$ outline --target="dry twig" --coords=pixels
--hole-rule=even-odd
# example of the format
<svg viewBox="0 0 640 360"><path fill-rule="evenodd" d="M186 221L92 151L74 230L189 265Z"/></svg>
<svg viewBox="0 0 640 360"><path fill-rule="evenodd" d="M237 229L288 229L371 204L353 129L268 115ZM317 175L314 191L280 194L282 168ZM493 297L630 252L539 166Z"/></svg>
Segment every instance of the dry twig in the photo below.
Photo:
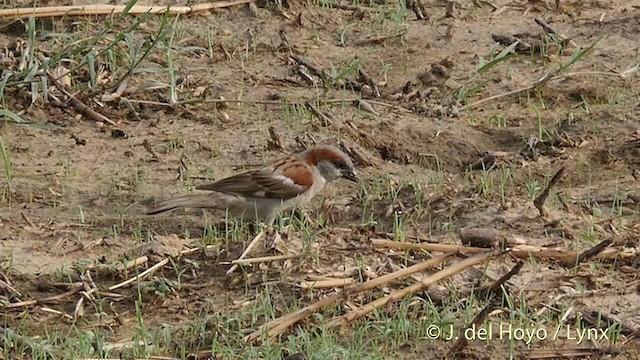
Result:
<svg viewBox="0 0 640 360"><path fill-rule="evenodd" d="M369 289L383 285L393 280L408 276L416 272L423 271L432 267L436 266L450 258L452 254L445 254L387 275L379 277L346 289L341 293L327 297L296 311L271 321L264 324L256 331L245 338L246 342L254 342L259 341L266 332L270 338L274 338L299 321L309 316L324 307L339 301L357 293L365 291Z"/></svg>
<svg viewBox="0 0 640 360"><path fill-rule="evenodd" d="M506 244L510 255L519 259L527 259L531 258L556 260L565 266L574 266L578 257L580 256L580 252L563 248L534 246L527 244L539 242L539 240L523 238L496 231L494 231L495 239L488 242L491 244ZM401 250L426 251L450 253L452 252L464 254L473 253L480 253L490 251L484 248L447 244L419 243L400 242L386 239L371 239L373 248L385 248ZM640 250L636 248L606 248L595 255L595 259L617 259L621 261L630 261L640 254ZM394 236L391 234L384 234L388 236ZM420 239L413 238L415 241Z"/></svg>
<svg viewBox="0 0 640 360"><path fill-rule="evenodd" d="M535 197L534 204L539 211L540 212L540 216L545 217L545 212L543 207L546 200L550 193L551 188L555 186L562 176L564 172L564 166L558 170L538 197Z"/></svg>
<svg viewBox="0 0 640 360"><path fill-rule="evenodd" d="M456 341L449 351L449 356L455 357L454 355L459 352L467 345L468 341L467 337L464 335L467 329L479 327L482 324L489 314L497 305L497 301L490 301L483 309L481 312L476 315L469 325L460 331Z"/></svg>
<svg viewBox="0 0 640 360"><path fill-rule="evenodd" d="M244 259L248 254L257 244L265 235L265 231L261 230L254 238L236 261ZM232 273L238 268L239 264L240 263L234 263L230 269L226 272L226 275L230 275Z"/></svg>
<svg viewBox="0 0 640 360"><path fill-rule="evenodd" d="M307 289L336 288L345 287L354 283L356 279L350 278L340 278L336 279L328 279L309 281L303 281L298 285L302 288Z"/></svg>
<svg viewBox="0 0 640 360"><path fill-rule="evenodd" d="M595 256L603 251L610 245L614 242L610 239L603 241L589 249L581 253L578 257L576 261L577 264L581 263Z"/></svg>
<svg viewBox="0 0 640 360"><path fill-rule="evenodd" d="M48 17L63 16L67 17L74 16L107 15L121 13L128 7L123 5L109 5L99 4L97 5L76 5L66 6L34 7L16 8L0 10L0 18L27 18L32 16L37 18ZM132 15L136 15L148 13L153 14L163 14L167 13L173 15L183 14L183 15L223 8L252 2L256 0L235 0L231 1L220 1L212 3L205 3L192 6L149 6L137 5L133 6L128 10L127 14Z"/></svg>
<svg viewBox="0 0 640 360"><path fill-rule="evenodd" d="M144 149L152 155L152 159L157 160L160 158L153 148L148 140L149 139L145 139L141 145Z"/></svg>
<svg viewBox="0 0 640 360"><path fill-rule="evenodd" d="M383 239L373 239L371 240L373 248L385 248L399 250L421 250L433 252L469 254L489 252L490 250L482 248L469 247L460 245L446 244L422 243L412 243Z"/></svg>
<svg viewBox="0 0 640 360"><path fill-rule="evenodd" d="M418 283L391 293L382 298L378 299L344 315L335 318L327 324L327 328L337 327L351 321L358 319L379 308L383 307L389 303L394 302L405 297L428 288L435 283L441 280L456 274L472 266L486 261L499 254L498 252L489 252L487 253L477 254L463 260L447 267L423 279Z"/></svg>
<svg viewBox="0 0 640 360"><path fill-rule="evenodd" d="M334 123L334 119L320 110L310 102L307 102L305 105L318 119L322 121L323 125L324 126L328 126Z"/></svg>
<svg viewBox="0 0 640 360"><path fill-rule="evenodd" d="M141 273L125 281L111 286L107 289L110 291L126 286L136 281L141 279L146 276L151 274L151 273L167 264L169 262L169 258L165 258L148 269Z"/></svg>
<svg viewBox="0 0 640 360"><path fill-rule="evenodd" d="M52 74L48 73L49 78L56 88L66 96L67 96L69 100L75 109L86 116L96 121L110 124L115 126L117 124L115 122L103 115L97 112L79 100L73 95L64 88L64 87Z"/></svg>
<svg viewBox="0 0 640 360"><path fill-rule="evenodd" d="M8 309L29 306L37 304L55 303L65 298L77 293L83 289L83 285L80 281L72 284L71 289L64 293L57 295L41 299L36 299L17 302L4 305L4 308Z"/></svg>
<svg viewBox="0 0 640 360"><path fill-rule="evenodd" d="M297 254L282 254L284 255L279 255L259 257L255 258L240 259L234 260L230 262L220 262L219 264L223 265L234 264L240 265L260 263L292 259L300 256Z"/></svg>

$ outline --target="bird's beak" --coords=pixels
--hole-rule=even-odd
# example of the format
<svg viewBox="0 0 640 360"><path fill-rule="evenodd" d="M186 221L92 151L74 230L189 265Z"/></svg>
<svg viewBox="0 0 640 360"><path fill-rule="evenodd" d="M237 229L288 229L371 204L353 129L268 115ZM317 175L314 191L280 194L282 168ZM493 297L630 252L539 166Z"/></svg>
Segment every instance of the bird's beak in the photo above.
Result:
<svg viewBox="0 0 640 360"><path fill-rule="evenodd" d="M355 170L348 170L343 172L342 176L346 179L353 182L359 182L359 178Z"/></svg>

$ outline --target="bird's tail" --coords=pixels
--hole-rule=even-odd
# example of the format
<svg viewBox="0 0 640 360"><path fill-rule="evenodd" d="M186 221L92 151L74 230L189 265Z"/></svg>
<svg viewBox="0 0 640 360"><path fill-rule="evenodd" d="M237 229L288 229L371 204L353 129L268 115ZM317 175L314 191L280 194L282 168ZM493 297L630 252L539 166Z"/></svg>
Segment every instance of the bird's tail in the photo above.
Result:
<svg viewBox="0 0 640 360"><path fill-rule="evenodd" d="M165 200L154 204L149 208L145 214L152 215L179 208L218 208L220 204L211 194L196 194L194 195L185 195Z"/></svg>

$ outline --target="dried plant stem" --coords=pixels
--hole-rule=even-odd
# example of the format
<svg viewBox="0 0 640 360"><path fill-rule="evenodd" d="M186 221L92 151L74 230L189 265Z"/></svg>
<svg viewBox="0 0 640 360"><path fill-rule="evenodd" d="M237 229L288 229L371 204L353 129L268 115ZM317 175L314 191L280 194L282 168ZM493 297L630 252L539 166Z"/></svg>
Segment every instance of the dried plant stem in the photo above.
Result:
<svg viewBox="0 0 640 360"><path fill-rule="evenodd" d="M244 259L248 254L257 244L264 236L265 234L264 229L257 234L237 260L236 260L232 266L226 273L226 275L230 275L232 273L237 269L239 265L238 261Z"/></svg>
<svg viewBox="0 0 640 360"><path fill-rule="evenodd" d="M345 287L354 283L356 279L350 278L339 278L335 279L327 279L311 281L303 281L298 285L302 288L307 289L334 288Z"/></svg>
<svg viewBox="0 0 640 360"><path fill-rule="evenodd" d="M60 84L52 74L48 74L51 81L57 89L70 99L69 100L75 109L86 116L96 121L107 123L111 125L117 125L112 120L90 108L90 107L80 101L76 97L66 90L62 84Z"/></svg>
<svg viewBox="0 0 640 360"><path fill-rule="evenodd" d="M407 296L426 289L437 282L460 272L469 267L484 262L497 255L504 252L498 252L492 251L492 252L477 254L462 261L456 263L423 279L418 283L402 289L395 291L388 295L362 306L356 310L350 312L344 315L335 318L327 324L328 328L336 327L360 318L379 308L383 307L390 302L394 302Z"/></svg>
<svg viewBox="0 0 640 360"><path fill-rule="evenodd" d="M54 303L77 293L83 289L83 285L80 281L76 283L73 283L70 290L64 293L46 298L41 299L29 300L14 303L10 303L4 306L5 309L15 308L29 306L37 304Z"/></svg>
<svg viewBox="0 0 640 360"><path fill-rule="evenodd" d="M269 262L282 260L286 260L298 257L300 256L297 254L287 254L283 255L279 255L259 257L255 258L241 259L234 260L230 262L222 262L219 264L236 264L238 265L251 264Z"/></svg>
<svg viewBox="0 0 640 360"><path fill-rule="evenodd" d="M373 248L385 248L399 250L421 250L435 252L468 254L469 253L482 253L490 251L490 249L478 248L461 245L445 244L423 243L413 243L382 239L373 239L371 240Z"/></svg>
<svg viewBox="0 0 640 360"><path fill-rule="evenodd" d="M128 285L148 275L167 264L169 262L169 258L165 258L148 269L141 273L123 282L114 285L108 288L109 292L114 290Z"/></svg>
<svg viewBox="0 0 640 360"><path fill-rule="evenodd" d="M66 16L64 17L77 16L100 15L110 15L124 12L128 6L120 5L109 5L99 4L97 5L60 6L42 7L31 7L7 9L0 10L0 18L27 18L33 16L37 18L45 17ZM150 6L136 5L127 10L127 14L132 15L136 15L148 13L153 14L165 14L176 15L181 14L185 15L243 4L249 3L256 0L235 0L231 1L222 1L211 3L205 3L192 6Z"/></svg>
<svg viewBox="0 0 640 360"><path fill-rule="evenodd" d="M246 342L253 342L260 341L263 335L273 338L277 336L294 324L326 306L346 298L351 295L379 286L383 285L393 280L411 275L411 274L434 267L450 258L453 254L445 254L384 276L365 282L350 288L345 289L342 293L333 295L322 299L301 309L271 321L263 325L256 331L245 338Z"/></svg>
<svg viewBox="0 0 640 360"><path fill-rule="evenodd" d="M535 207L539 210L540 216L545 217L544 204L550 193L550 191L558 182L562 176L564 172L564 166L558 170L549 182L545 188L540 194L539 196L534 199L534 203Z"/></svg>

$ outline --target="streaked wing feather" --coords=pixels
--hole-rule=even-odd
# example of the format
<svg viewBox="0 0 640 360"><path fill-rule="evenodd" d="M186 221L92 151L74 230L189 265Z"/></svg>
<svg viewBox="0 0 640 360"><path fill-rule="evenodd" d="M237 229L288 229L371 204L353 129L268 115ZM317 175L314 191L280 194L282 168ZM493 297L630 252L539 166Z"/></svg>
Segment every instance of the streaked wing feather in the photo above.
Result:
<svg viewBox="0 0 640 360"><path fill-rule="evenodd" d="M297 159L291 163L291 159L284 160L284 159L270 165L251 171L235 175L207 185L198 186L197 189L214 191L245 196L261 198L281 199L286 200L297 196L309 189L313 182L313 177L312 173L308 172L308 167L302 160ZM277 169L286 163L289 165L288 170L279 175L273 176L274 172L278 173ZM303 169L307 171L300 171Z"/></svg>
<svg viewBox="0 0 640 360"><path fill-rule="evenodd" d="M235 194L248 195L256 191L256 186L255 181L252 180L252 172L245 172L225 178L213 183L199 186L195 189L214 191Z"/></svg>
<svg viewBox="0 0 640 360"><path fill-rule="evenodd" d="M254 175L254 179L261 188L265 190L264 198L283 199L289 199L297 196L305 192L308 188L303 185L294 183L291 179L281 175L275 177L269 174L263 174L256 172Z"/></svg>

